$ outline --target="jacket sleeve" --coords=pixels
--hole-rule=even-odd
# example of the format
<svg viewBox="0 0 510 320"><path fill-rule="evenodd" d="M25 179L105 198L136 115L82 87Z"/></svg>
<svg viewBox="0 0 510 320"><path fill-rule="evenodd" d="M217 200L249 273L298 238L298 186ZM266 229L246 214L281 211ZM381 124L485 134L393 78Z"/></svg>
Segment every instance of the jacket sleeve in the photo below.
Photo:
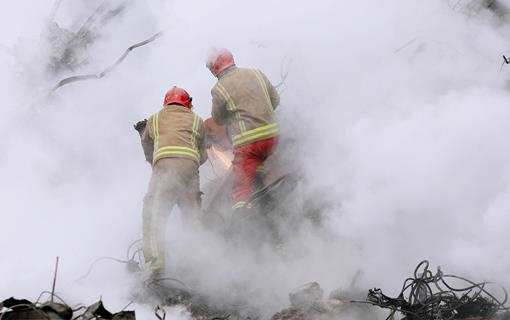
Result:
<svg viewBox="0 0 510 320"><path fill-rule="evenodd" d="M276 110L280 102L280 97L277 90L276 89L268 79L261 71L260 73L262 74L267 87L270 98L273 108L273 110Z"/></svg>
<svg viewBox="0 0 510 320"><path fill-rule="evenodd" d="M218 88L214 87L211 91L212 99L212 108L211 115L214 120L217 124L222 125L226 124L228 115L227 116L226 102L222 95L218 93Z"/></svg>
<svg viewBox="0 0 510 320"><path fill-rule="evenodd" d="M199 147L200 161L200 165L201 165L207 161L208 156L206 148L206 141L205 130L204 126L203 121L200 121L200 135L198 147Z"/></svg>
<svg viewBox="0 0 510 320"><path fill-rule="evenodd" d="M152 121L151 122L152 118L149 118L149 120L141 136L141 143L146 160L152 165L154 148L154 143L153 139L150 134L150 129Z"/></svg>

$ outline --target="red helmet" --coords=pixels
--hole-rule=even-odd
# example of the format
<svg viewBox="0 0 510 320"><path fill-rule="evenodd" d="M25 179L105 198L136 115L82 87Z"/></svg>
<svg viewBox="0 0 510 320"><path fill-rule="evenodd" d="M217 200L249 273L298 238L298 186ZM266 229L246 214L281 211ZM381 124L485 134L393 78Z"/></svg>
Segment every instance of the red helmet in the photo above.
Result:
<svg viewBox="0 0 510 320"><path fill-rule="evenodd" d="M184 89L175 86L168 90L167 92L164 99L164 105L166 106L172 104L178 104L191 109L192 105L191 106L192 98Z"/></svg>
<svg viewBox="0 0 510 320"><path fill-rule="evenodd" d="M219 49L214 48L211 51L207 60L207 64L206 65L208 69L212 72L214 76L218 76L221 72L230 67L235 65L234 58L232 54L229 50L223 48Z"/></svg>

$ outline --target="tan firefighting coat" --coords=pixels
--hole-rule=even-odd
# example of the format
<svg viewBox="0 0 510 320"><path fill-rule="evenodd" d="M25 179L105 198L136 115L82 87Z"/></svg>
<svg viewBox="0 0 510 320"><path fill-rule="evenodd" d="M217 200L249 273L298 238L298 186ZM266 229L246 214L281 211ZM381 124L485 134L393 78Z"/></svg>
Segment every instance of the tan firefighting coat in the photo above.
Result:
<svg viewBox="0 0 510 320"><path fill-rule="evenodd" d="M142 135L141 140L146 160L154 165L162 158L187 158L195 161L199 165L203 164L207 158L207 154L205 150L205 137L203 121L201 118L189 109L181 105L173 104L165 107L148 119L147 125Z"/></svg>
<svg viewBox="0 0 510 320"><path fill-rule="evenodd" d="M212 100L212 116L215 122L221 125L226 125L231 136L234 147L277 136L278 132L278 127L274 115L274 111L279 103L279 96L275 88L261 71L254 69L239 68L234 65L218 76L218 81L211 90Z"/></svg>

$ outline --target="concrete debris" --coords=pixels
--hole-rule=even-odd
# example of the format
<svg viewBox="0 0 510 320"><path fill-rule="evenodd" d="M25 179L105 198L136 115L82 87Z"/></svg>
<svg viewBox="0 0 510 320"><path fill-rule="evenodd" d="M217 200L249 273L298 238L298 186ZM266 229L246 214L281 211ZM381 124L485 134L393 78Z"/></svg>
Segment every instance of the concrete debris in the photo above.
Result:
<svg viewBox="0 0 510 320"><path fill-rule="evenodd" d="M323 298L323 291L320 286L317 282L311 282L313 283L306 284L295 290L289 294L289 299L293 307L299 307L301 306L306 308L310 308L313 304L317 302Z"/></svg>
<svg viewBox="0 0 510 320"><path fill-rule="evenodd" d="M49 302L42 305L41 305L40 309L45 313L49 315L51 319L72 319L73 313L72 309L68 306L62 303Z"/></svg>
<svg viewBox="0 0 510 320"><path fill-rule="evenodd" d="M99 301L94 304L88 307L84 313L84 314L77 318L80 320L105 319L114 320L135 320L135 311L123 311L113 314L107 310L105 308L102 302L103 301Z"/></svg>
<svg viewBox="0 0 510 320"><path fill-rule="evenodd" d="M150 303L150 301L144 300L151 296L158 298L159 303L155 310L155 314L158 319L164 318L164 309L158 306L170 307L177 306L182 307L190 314L193 319L200 320L211 320L209 319L224 320L228 319L233 315L237 315L237 311L230 309L224 309L216 307L204 297L197 293L193 292L189 289L185 289L168 283L163 283L165 279L158 280L160 281L145 284L144 288L148 291L146 292L139 292L140 295L135 298L139 303Z"/></svg>
<svg viewBox="0 0 510 320"><path fill-rule="evenodd" d="M32 302L25 299L16 299L11 297L0 303L0 319L5 320L24 320L28 319L33 320L90 320L94 319L115 320L136 320L135 311L123 311L113 314L104 308L102 300L90 306L81 314L74 314L84 308L78 308L74 310L65 303L48 302L44 303Z"/></svg>
<svg viewBox="0 0 510 320"><path fill-rule="evenodd" d="M324 293L318 282L311 282L300 287L289 294L289 299L292 306L277 313L271 317L271 320L308 320L331 319L332 317L336 317L354 307L350 302L351 301L336 294L330 294L328 298L324 298Z"/></svg>

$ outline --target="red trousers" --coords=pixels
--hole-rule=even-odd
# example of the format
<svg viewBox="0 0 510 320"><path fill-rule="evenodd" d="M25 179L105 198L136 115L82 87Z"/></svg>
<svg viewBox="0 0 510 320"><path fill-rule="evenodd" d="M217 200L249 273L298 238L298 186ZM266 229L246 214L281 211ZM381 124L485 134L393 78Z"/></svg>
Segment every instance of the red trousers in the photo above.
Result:
<svg viewBox="0 0 510 320"><path fill-rule="evenodd" d="M257 170L273 152L277 144L277 138L273 137L237 147L234 149L233 172L233 190L232 194L234 206L232 207L235 209L245 206L251 199L255 181Z"/></svg>

